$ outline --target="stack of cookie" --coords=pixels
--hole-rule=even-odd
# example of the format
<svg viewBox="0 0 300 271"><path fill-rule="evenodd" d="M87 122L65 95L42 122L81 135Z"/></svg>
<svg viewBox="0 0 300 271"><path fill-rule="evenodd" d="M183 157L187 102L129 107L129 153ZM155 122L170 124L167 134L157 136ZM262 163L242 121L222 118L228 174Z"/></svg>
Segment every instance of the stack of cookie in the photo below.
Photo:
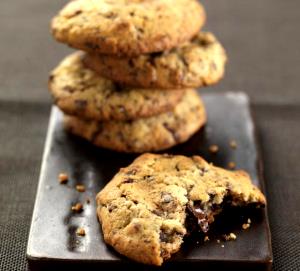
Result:
<svg viewBox="0 0 300 271"><path fill-rule="evenodd" d="M59 41L81 50L65 58L51 74L49 82L49 87L56 104L65 114L65 126L67 130L90 141L98 146L122 152L141 152L164 150L187 140L206 123L205 108L195 88L209 85L217 82L223 77L226 58L225 51L213 34L200 31L205 21L205 11L197 0L75 0L68 3L52 21L52 34Z"/></svg>

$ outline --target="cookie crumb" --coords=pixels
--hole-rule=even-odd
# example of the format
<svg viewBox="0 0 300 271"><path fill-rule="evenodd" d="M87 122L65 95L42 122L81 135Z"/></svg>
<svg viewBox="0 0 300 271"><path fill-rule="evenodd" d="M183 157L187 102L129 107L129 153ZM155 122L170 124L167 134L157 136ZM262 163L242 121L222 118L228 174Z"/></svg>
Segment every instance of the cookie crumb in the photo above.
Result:
<svg viewBox="0 0 300 271"><path fill-rule="evenodd" d="M248 230L246 229L250 228L250 224L248 223L244 223L242 226L243 231L244 230Z"/></svg>
<svg viewBox="0 0 300 271"><path fill-rule="evenodd" d="M58 176L58 177L60 184L66 184L68 181L68 175L65 173L60 173Z"/></svg>
<svg viewBox="0 0 300 271"><path fill-rule="evenodd" d="M76 190L79 192L85 192L85 186L83 185L76 185Z"/></svg>
<svg viewBox="0 0 300 271"><path fill-rule="evenodd" d="M83 205L81 203L77 203L71 207L71 210L77 212L81 212L83 209Z"/></svg>
<svg viewBox="0 0 300 271"><path fill-rule="evenodd" d="M230 241L238 239L237 238L237 236L233 233L229 233L231 234L225 235L227 234L223 235L223 237L225 241Z"/></svg>
<svg viewBox="0 0 300 271"><path fill-rule="evenodd" d="M87 198L86 201L87 204L90 204L91 201L90 198Z"/></svg>
<svg viewBox="0 0 300 271"><path fill-rule="evenodd" d="M85 236L86 234L85 229L83 228L79 228L76 230L76 234L79 236Z"/></svg>
<svg viewBox="0 0 300 271"><path fill-rule="evenodd" d="M229 144L232 149L236 149L237 147L237 142L235 140L231 140L229 143Z"/></svg>
<svg viewBox="0 0 300 271"><path fill-rule="evenodd" d="M218 145L214 145L216 144L212 145L209 147L209 151L214 154L216 154L219 150L219 149Z"/></svg>
<svg viewBox="0 0 300 271"><path fill-rule="evenodd" d="M208 236L205 236L204 238L204 242L208 242L210 240Z"/></svg>
<svg viewBox="0 0 300 271"><path fill-rule="evenodd" d="M235 169L236 165L234 161L233 163L232 161L228 163L228 168L231 169Z"/></svg>

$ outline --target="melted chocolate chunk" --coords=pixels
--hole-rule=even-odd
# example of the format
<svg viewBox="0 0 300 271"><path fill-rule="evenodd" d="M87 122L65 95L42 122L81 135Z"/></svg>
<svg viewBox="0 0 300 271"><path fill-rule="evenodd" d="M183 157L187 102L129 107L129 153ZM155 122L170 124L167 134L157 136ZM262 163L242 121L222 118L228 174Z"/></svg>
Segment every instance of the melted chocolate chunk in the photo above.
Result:
<svg viewBox="0 0 300 271"><path fill-rule="evenodd" d="M203 210L198 204L194 204L194 206L188 205L188 209L191 213L197 220L197 222L202 231L205 233L209 230L209 224L208 213Z"/></svg>

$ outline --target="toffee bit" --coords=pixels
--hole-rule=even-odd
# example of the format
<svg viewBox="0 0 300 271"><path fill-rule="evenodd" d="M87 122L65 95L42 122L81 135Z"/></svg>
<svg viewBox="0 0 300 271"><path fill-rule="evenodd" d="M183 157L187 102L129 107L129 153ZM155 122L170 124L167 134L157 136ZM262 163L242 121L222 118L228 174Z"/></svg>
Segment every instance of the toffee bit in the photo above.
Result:
<svg viewBox="0 0 300 271"><path fill-rule="evenodd" d="M219 149L218 145L212 145L209 147L209 151L214 154L216 154L219 150Z"/></svg>
<svg viewBox="0 0 300 271"><path fill-rule="evenodd" d="M71 207L71 210L77 212L81 212L83 209L83 205L81 203L77 203Z"/></svg>
<svg viewBox="0 0 300 271"><path fill-rule="evenodd" d="M83 228L79 228L76 230L76 234L79 236L85 236L86 234L85 229Z"/></svg>
<svg viewBox="0 0 300 271"><path fill-rule="evenodd" d="M236 165L234 161L233 163L232 161L228 163L228 168L231 169L235 169Z"/></svg>
<svg viewBox="0 0 300 271"><path fill-rule="evenodd" d="M85 192L85 186L83 185L76 185L76 190L79 192Z"/></svg>
<svg viewBox="0 0 300 271"><path fill-rule="evenodd" d="M235 140L231 140L229 143L229 144L232 149L236 149L237 147L237 142Z"/></svg>
<svg viewBox="0 0 300 271"><path fill-rule="evenodd" d="M65 173L60 173L58 176L58 177L60 184L66 184L68 181L68 175Z"/></svg>
<svg viewBox="0 0 300 271"><path fill-rule="evenodd" d="M208 242L210 240L208 236L205 236L204 238L204 242Z"/></svg>

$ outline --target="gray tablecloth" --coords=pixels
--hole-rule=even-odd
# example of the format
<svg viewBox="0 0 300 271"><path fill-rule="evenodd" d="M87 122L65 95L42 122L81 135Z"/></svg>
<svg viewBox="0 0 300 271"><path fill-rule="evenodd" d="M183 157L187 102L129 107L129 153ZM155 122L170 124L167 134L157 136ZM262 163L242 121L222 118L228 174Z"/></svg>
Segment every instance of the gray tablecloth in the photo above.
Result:
<svg viewBox="0 0 300 271"><path fill-rule="evenodd" d="M220 84L204 91L246 91L251 99L262 147L268 202L268 208L272 233L274 260L273 270L300 270L300 165L300 96L299 92L300 84L300 1L264 0L254 0L250 1L234 0L211 1L207 0L203 3L207 9L208 19L206 29L214 32L220 39L228 51L229 59L226 77ZM0 222L0 270L27 270L25 252L27 239L39 172L51 102L47 89L47 75L50 69L56 65L61 58L71 50L60 44L55 43L50 36L48 27L50 19L66 0L28 0L24 1L10 0L1 0L0 5Z"/></svg>

